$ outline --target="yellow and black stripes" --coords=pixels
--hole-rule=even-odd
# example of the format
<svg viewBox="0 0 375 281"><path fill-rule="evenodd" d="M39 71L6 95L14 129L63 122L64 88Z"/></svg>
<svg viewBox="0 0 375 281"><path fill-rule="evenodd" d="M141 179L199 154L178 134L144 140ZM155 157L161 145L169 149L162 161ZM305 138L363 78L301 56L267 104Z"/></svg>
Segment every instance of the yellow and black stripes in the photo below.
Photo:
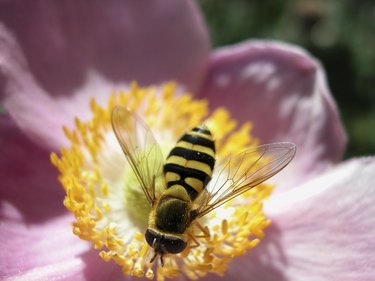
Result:
<svg viewBox="0 0 375 281"><path fill-rule="evenodd" d="M170 153L165 164L164 169L168 189L176 185L183 186L192 200L194 200L204 189L211 178L215 163L215 145L210 132L206 126L202 125L193 129L189 132L182 136Z"/></svg>

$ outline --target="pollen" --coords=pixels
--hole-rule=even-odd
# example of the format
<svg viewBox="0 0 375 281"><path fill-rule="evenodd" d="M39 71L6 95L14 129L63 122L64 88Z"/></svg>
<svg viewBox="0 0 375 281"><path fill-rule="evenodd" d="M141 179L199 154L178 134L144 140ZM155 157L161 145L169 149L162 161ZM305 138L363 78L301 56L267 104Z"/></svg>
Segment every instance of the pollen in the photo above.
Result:
<svg viewBox="0 0 375 281"><path fill-rule="evenodd" d="M76 217L72 223L72 230L75 235L84 240L90 241L104 262L113 261L119 265L125 275L159 280L163 280L184 275L193 280L197 279L211 273L223 275L231 262L259 244L264 236L264 231L270 223L262 210L262 202L271 194L273 187L263 183L193 222L187 231L188 246L181 254L164 256L164 267L157 258L154 263L150 263L154 251L146 243L144 236L151 208L131 167L127 161L115 136L111 123L111 114L114 107L118 105L126 107L141 117L150 126L166 157L178 139L189 129L203 123L212 131L216 143L217 161L233 156L248 147L255 147L259 144L257 140L251 137L252 124L248 123L239 126L225 108L219 108L210 113L207 101L194 99L189 93L180 94L175 83L168 83L158 87L140 88L136 83L132 83L127 91L115 91L109 95L106 105L99 104L94 98L88 103L92 113L91 120L81 120L77 115L74 128L63 127L63 131L70 142L70 147L62 147L60 153L52 153L50 157L52 163L59 171L59 179L66 193L63 204Z"/></svg>

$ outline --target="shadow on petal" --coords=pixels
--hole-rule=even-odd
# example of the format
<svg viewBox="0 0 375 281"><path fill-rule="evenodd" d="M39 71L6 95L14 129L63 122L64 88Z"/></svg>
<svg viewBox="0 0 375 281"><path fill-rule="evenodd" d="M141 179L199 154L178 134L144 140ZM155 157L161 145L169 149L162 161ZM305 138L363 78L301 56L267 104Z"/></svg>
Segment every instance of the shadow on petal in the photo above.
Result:
<svg viewBox="0 0 375 281"><path fill-rule="evenodd" d="M0 119L0 133L1 137L0 142L0 176L1 180L0 193L0 213L1 219L19 219L19 213L25 223L40 223L63 214L67 212L63 204L64 194L63 189L57 180L57 171L51 164L49 158L49 153L34 144L19 130L11 119L6 115L2 115Z"/></svg>
<svg viewBox="0 0 375 281"><path fill-rule="evenodd" d="M85 280L93 280L97 281L104 280L102 281L111 280L123 280L124 276L122 272L121 267L113 261L105 262L100 258L98 250L92 249L79 256L85 262L85 267L83 270L83 275L85 276Z"/></svg>
<svg viewBox="0 0 375 281"><path fill-rule="evenodd" d="M179 78L197 83L202 77L198 70L210 49L209 36L196 6L189 1L169 1L108 1L104 3L100 1L63 1L51 2L39 1L35 2L7 1L0 6L0 20L15 36L31 72L41 87L50 94L66 96L82 86L89 71L94 69L113 82L137 80L145 84ZM193 75L194 79L188 76Z"/></svg>

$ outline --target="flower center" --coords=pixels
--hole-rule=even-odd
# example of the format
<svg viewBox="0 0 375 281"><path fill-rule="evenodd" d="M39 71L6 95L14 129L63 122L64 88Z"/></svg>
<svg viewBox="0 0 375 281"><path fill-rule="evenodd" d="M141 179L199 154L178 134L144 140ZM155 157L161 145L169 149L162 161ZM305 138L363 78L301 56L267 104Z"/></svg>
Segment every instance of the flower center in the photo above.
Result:
<svg viewBox="0 0 375 281"><path fill-rule="evenodd" d="M149 263L154 253L152 248L145 242L144 233L148 226L151 207L131 166L127 161L114 133L111 123L111 113L115 106L124 106L141 117L150 128L159 144L165 157L175 145L177 140L188 130L202 123L206 124L212 133L216 144L216 162L232 157L247 147L256 147L257 141L250 137L251 124L247 123L237 128L236 122L230 118L228 111L222 108L216 110L209 116L207 101L195 100L188 94L177 94L175 83L164 84L161 88L139 88L134 82L127 92L114 93L110 96L106 107L99 106L94 99L91 101L92 119L87 122L75 119L76 128L72 130L64 127L64 131L71 143L70 148L61 148L61 156L51 153L51 161L58 169L60 173L59 179L67 193L63 204L74 214L73 232L82 239L91 241L95 249L100 249L99 255L106 261L113 260L121 266L124 274L152 279L157 276L158 281L184 274L193 280L210 272L223 275L229 263L236 256L244 255L246 251L256 246L264 235L263 231L270 223L262 212L262 201L270 195L272 189L271 185L262 184L220 207L193 221L186 231L188 247L181 253L164 255L164 266L159 261ZM156 184L161 191L164 186Z"/></svg>

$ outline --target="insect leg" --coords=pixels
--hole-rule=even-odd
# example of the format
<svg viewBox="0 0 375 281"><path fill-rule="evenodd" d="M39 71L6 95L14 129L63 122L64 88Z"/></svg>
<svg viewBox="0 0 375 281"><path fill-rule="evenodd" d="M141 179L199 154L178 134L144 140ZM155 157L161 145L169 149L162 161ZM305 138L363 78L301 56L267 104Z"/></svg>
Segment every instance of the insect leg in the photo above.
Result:
<svg viewBox="0 0 375 281"><path fill-rule="evenodd" d="M154 205L155 201L155 197L156 199L155 194L155 187L156 189L155 184L155 175L153 175L152 186L153 186L152 191L152 205Z"/></svg>
<svg viewBox="0 0 375 281"><path fill-rule="evenodd" d="M203 227L197 220L195 223L197 227L201 230L202 234L198 235L196 235L196 237L201 238L209 238L210 236L210 232L207 226L205 227Z"/></svg>
<svg viewBox="0 0 375 281"><path fill-rule="evenodd" d="M190 244L189 247L191 248L195 248L200 246L200 245L199 241L195 238L193 234L189 233L187 233L190 239L195 243L194 245Z"/></svg>
<svg viewBox="0 0 375 281"><path fill-rule="evenodd" d="M155 259L157 257L157 253L155 252L154 256L151 258L150 263L152 263Z"/></svg>
<svg viewBox="0 0 375 281"><path fill-rule="evenodd" d="M190 248L194 248L200 246L200 244L197 238L203 238L207 239L210 237L210 233L208 228L207 227L203 227L199 222L195 222L195 224L199 229L201 232L201 234L197 235L192 234L194 233L189 232L186 234L190 237L189 238L196 244L190 245Z"/></svg>

